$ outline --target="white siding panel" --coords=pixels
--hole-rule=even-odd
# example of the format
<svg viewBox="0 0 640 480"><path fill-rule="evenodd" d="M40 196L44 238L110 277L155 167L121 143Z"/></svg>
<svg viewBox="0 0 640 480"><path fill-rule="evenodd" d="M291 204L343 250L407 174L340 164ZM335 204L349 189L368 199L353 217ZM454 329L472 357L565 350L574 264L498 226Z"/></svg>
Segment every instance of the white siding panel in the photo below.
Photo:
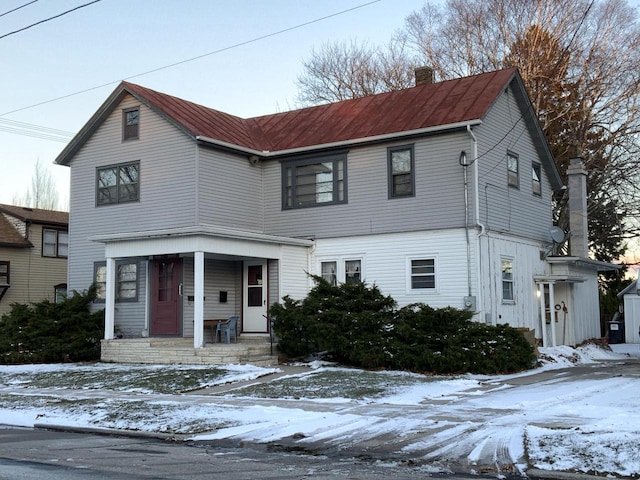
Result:
<svg viewBox="0 0 640 480"><path fill-rule="evenodd" d="M312 259L312 273L320 275L320 262L336 258L362 258L365 283L377 285L385 295L391 295L401 307L413 303L424 303L436 308L451 306L458 308L464 308L464 298L468 293L466 250L466 242L464 229L431 232L409 232L405 234L391 234L318 240ZM408 260L412 258L435 258L437 271L435 291L412 291L408 286L410 271ZM472 292L475 292L475 269L472 265Z"/></svg>
<svg viewBox="0 0 640 480"><path fill-rule="evenodd" d="M624 313L625 335L625 339L626 343L633 343L637 344L640 343L640 335L639 331L640 327L640 296L634 291L624 295Z"/></svg>
<svg viewBox="0 0 640 480"><path fill-rule="evenodd" d="M309 250L307 247L281 246L282 255L280 262L280 276L278 292L281 296L276 300L281 302L281 298L287 295L294 299L303 299L308 293L310 284L310 280L307 273L309 266Z"/></svg>

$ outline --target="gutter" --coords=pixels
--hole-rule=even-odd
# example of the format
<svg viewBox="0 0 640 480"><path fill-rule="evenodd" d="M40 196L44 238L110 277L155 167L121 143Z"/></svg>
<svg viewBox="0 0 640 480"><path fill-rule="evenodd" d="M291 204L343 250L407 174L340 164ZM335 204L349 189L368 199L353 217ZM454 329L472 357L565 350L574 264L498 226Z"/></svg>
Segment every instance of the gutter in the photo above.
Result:
<svg viewBox="0 0 640 480"><path fill-rule="evenodd" d="M250 155L255 155L264 159L287 155L296 154L360 144L379 142L407 137L416 136L445 131L465 128L469 130L471 126L482 124L482 120L474 120L444 125L435 126L399 132L390 133L367 137L345 140L317 145L306 146L274 151L252 149L220 140L205 136L199 135L195 137L197 141L241 152Z"/></svg>

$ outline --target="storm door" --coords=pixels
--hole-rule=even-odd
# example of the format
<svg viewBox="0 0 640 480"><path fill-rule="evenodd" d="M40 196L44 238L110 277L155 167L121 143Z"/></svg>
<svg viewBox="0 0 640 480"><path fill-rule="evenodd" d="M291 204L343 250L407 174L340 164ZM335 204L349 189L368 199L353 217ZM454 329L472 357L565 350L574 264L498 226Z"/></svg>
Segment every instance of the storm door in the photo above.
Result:
<svg viewBox="0 0 640 480"><path fill-rule="evenodd" d="M266 260L248 261L244 263L243 314L242 331L245 333L267 333L267 284L266 280L267 276Z"/></svg>

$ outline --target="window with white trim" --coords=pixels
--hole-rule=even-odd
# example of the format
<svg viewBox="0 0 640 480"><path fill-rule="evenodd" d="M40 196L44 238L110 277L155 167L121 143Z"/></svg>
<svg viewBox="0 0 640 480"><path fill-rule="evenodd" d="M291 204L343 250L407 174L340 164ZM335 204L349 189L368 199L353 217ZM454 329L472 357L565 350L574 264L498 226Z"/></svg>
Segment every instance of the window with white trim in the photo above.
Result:
<svg viewBox="0 0 640 480"><path fill-rule="evenodd" d="M514 295L514 288L513 265L513 260L508 258L502 258L501 261L502 294L502 301L505 303L514 303L515 300Z"/></svg>
<svg viewBox="0 0 640 480"><path fill-rule="evenodd" d="M68 257L68 233L67 231L51 229L43 229L42 242L42 256L47 257L61 257L65 258Z"/></svg>
<svg viewBox="0 0 640 480"><path fill-rule="evenodd" d="M291 209L333 204L346 203L347 199L346 192L346 154L335 154L321 157L316 157L283 162L282 167L282 209Z"/></svg>
<svg viewBox="0 0 640 480"><path fill-rule="evenodd" d="M118 261L116 264L116 302L136 302L138 299L138 262ZM94 265L94 282L97 288L96 302L104 302L106 298L106 262L96 262Z"/></svg>
<svg viewBox="0 0 640 480"><path fill-rule="evenodd" d="M336 285L339 283L357 283L363 281L363 258L340 257L338 258L324 260L320 262L320 267L321 277L332 285Z"/></svg>
<svg viewBox="0 0 640 480"><path fill-rule="evenodd" d="M410 259L410 290L436 290L436 258L418 258L416 259Z"/></svg>
<svg viewBox="0 0 640 480"><path fill-rule="evenodd" d="M508 185L519 189L519 158L515 153L511 152L507 152L507 165L508 181Z"/></svg>

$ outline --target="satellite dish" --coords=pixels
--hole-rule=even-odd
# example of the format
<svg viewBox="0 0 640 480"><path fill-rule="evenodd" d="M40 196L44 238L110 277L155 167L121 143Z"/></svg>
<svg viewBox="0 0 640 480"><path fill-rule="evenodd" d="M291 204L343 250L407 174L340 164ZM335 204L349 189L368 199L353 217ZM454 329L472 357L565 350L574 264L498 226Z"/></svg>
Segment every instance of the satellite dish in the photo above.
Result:
<svg viewBox="0 0 640 480"><path fill-rule="evenodd" d="M561 243L565 240L565 235L564 231L560 228L556 226L554 226L549 229L549 233L552 239L555 243Z"/></svg>

